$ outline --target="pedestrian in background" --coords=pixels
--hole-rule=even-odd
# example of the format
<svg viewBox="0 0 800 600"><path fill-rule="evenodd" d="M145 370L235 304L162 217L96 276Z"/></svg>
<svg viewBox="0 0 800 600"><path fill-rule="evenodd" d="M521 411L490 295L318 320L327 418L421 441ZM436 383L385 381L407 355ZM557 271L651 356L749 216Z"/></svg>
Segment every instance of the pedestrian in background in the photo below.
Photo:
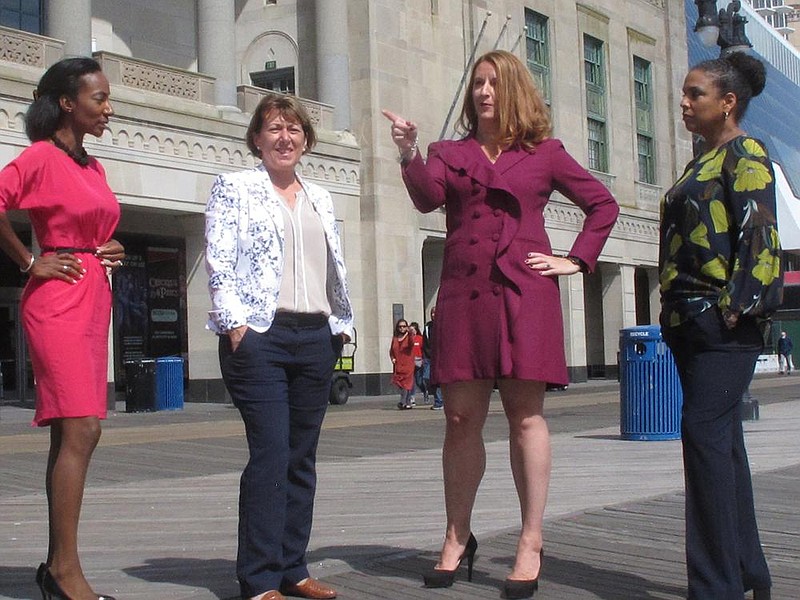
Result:
<svg viewBox="0 0 800 600"><path fill-rule="evenodd" d="M762 92L766 79L765 67L759 60L739 51L725 57L702 62L690 70L685 79L680 106L686 128L703 139L703 151L688 163L682 176L665 195L661 211L660 240L661 327L664 339L674 355L683 391L682 440L685 481L685 539L689 600L742 598L752 588L754 600L769 600L771 579L759 538L754 507L751 477L743 436L741 401L763 347L762 320L770 317L782 301L781 252L776 224L775 178L764 143L747 135L739 125L751 99Z"/></svg>
<svg viewBox="0 0 800 600"><path fill-rule="evenodd" d="M423 577L428 588L451 586L458 566L466 560L469 579L477 544L471 530L472 510L486 461L482 432L496 381L509 424L511 466L520 502L522 524L513 567L502 587L506 598L527 598L537 590L543 555L542 524L550 475L550 440L543 410L546 383L568 383L558 278L593 269L620 210L610 192L567 153L560 141L552 138L549 112L527 68L513 53L494 50L475 60L459 118L466 137L430 144L426 162L417 149L417 125L385 110L400 155L402 176L415 207L425 213L446 205L446 236L440 286L436 303L438 312L432 360L432 381L442 385L446 425L443 466L447 523L443 546L436 566ZM585 218L568 256L554 256L545 228L544 210L554 191L558 191L584 211Z"/></svg>
<svg viewBox="0 0 800 600"><path fill-rule="evenodd" d="M400 410L412 409L414 405L414 388L415 384L414 377L414 339L406 319L401 319L396 322L389 353L393 368L392 383L400 389L400 400L397 405Z"/></svg>
<svg viewBox="0 0 800 600"><path fill-rule="evenodd" d="M208 327L219 335L220 368L226 386L244 422L250 456L240 481L237 575L243 599L281 600L284 594L306 598L335 598L336 591L309 575L306 553L311 531L316 483L315 458L321 427L327 408L334 365L345 341L353 335L353 313L347 289L346 272L330 192L300 177L295 170L303 154L311 150L317 138L310 118L302 104L293 96L266 95L256 107L245 136L249 150L262 162L252 170L220 175L214 182L206 212L206 260L212 304Z"/></svg>
<svg viewBox="0 0 800 600"><path fill-rule="evenodd" d="M415 369L414 367L415 393L418 389L423 395L423 400L424 404L428 404L428 393L424 377L423 342L423 337L421 329L417 322L411 322L409 326L413 339L414 347L413 352Z"/></svg>
<svg viewBox="0 0 800 600"><path fill-rule="evenodd" d="M433 306L430 313L430 319L426 324L423 330L423 380L429 395L433 395L434 398L431 410L443 410L443 405L441 387L431 381L431 360L433 348L433 341L435 334L434 328L435 310Z"/></svg>
<svg viewBox="0 0 800 600"><path fill-rule="evenodd" d="M792 356L793 344L791 339L784 330L782 331L779 338L777 346L779 362L779 373L788 375L794 368Z"/></svg>
<svg viewBox="0 0 800 600"><path fill-rule="evenodd" d="M120 207L99 161L87 154L82 143L87 134L101 138L113 113L108 80L95 59L79 57L61 60L50 67L40 80L25 118L26 132L32 144L0 172L0 247L29 277L21 297L22 319L36 383L36 409L33 425L50 427L50 449L45 478L49 520L49 541L47 558L37 571L36 580L43 598L114 598L95 595L85 577L79 560L77 539L84 487L91 458L101 436L100 420L107 417L108 337L112 298L108 274L122 264L125 248L112 238L120 217ZM14 209L27 211L42 251L38 257L29 251L15 233L5 212Z"/></svg>

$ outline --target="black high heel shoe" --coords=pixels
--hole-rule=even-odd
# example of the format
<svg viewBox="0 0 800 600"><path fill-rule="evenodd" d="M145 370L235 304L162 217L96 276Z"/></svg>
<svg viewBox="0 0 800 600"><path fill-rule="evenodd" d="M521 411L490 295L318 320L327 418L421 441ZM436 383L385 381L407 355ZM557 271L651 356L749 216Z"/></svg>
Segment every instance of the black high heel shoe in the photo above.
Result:
<svg viewBox="0 0 800 600"><path fill-rule="evenodd" d="M505 579L503 587L503 592L504 598L514 600L531 598L538 589L538 580L542 569L544 552L540 549L540 568L536 578L529 580L519 580Z"/></svg>
<svg viewBox="0 0 800 600"><path fill-rule="evenodd" d="M46 566L45 566L40 587L43 596L43 600L72 600L61 589L57 581L53 577ZM99 595L96 600L116 600L114 597L105 595Z"/></svg>
<svg viewBox="0 0 800 600"><path fill-rule="evenodd" d="M46 594L43 586L43 582L45 574L48 568L45 563L41 563L37 569L35 579L37 585L39 589L42 596L43 600L47 600Z"/></svg>
<svg viewBox="0 0 800 600"><path fill-rule="evenodd" d="M432 569L423 575L424 585L428 588L442 588L452 586L455 578L455 574L465 559L467 560L468 576L468 581L472 582L473 564L475 555L478 545L476 538L471 532L464 551L459 559L458 563L454 569L450 570L436 569Z"/></svg>

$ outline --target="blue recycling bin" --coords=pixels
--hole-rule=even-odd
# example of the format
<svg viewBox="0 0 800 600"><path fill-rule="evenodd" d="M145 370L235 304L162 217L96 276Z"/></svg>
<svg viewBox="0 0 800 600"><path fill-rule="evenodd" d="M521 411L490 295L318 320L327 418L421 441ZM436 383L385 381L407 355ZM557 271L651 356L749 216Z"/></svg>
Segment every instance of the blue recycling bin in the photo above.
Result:
<svg viewBox="0 0 800 600"><path fill-rule="evenodd" d="M182 410L184 405L183 366L183 357L160 357L155 360L155 398L156 410Z"/></svg>
<svg viewBox="0 0 800 600"><path fill-rule="evenodd" d="M680 439L681 412L683 399L680 381L673 355L664 341L658 324L620 329L620 430L622 439L648 441Z"/></svg>
<svg viewBox="0 0 800 600"><path fill-rule="evenodd" d="M126 361L126 412L143 412L167 410L183 410L184 399L183 376L183 357L160 357L158 358L145 358Z"/></svg>

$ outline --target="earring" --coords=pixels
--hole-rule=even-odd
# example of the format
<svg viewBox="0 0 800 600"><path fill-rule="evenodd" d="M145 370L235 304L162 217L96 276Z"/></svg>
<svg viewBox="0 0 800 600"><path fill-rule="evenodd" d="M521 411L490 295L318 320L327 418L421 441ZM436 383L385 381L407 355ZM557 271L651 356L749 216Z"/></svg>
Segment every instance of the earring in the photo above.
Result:
<svg viewBox="0 0 800 600"><path fill-rule="evenodd" d="M723 113L724 117L724 120L727 120L729 116L729 112L728 111L724 111Z"/></svg>

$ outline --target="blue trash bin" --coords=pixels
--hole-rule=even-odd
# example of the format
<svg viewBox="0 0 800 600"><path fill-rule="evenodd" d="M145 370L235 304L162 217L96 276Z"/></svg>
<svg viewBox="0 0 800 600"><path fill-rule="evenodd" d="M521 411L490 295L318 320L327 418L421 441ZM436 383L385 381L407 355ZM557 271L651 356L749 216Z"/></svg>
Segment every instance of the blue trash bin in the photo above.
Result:
<svg viewBox="0 0 800 600"><path fill-rule="evenodd" d="M680 439L681 412L683 399L681 386L673 355L662 338L660 328L657 324L620 329L620 430L622 439L647 441Z"/></svg>
<svg viewBox="0 0 800 600"><path fill-rule="evenodd" d="M182 410L184 405L183 366L183 357L160 357L155 360L155 388L156 410Z"/></svg>

